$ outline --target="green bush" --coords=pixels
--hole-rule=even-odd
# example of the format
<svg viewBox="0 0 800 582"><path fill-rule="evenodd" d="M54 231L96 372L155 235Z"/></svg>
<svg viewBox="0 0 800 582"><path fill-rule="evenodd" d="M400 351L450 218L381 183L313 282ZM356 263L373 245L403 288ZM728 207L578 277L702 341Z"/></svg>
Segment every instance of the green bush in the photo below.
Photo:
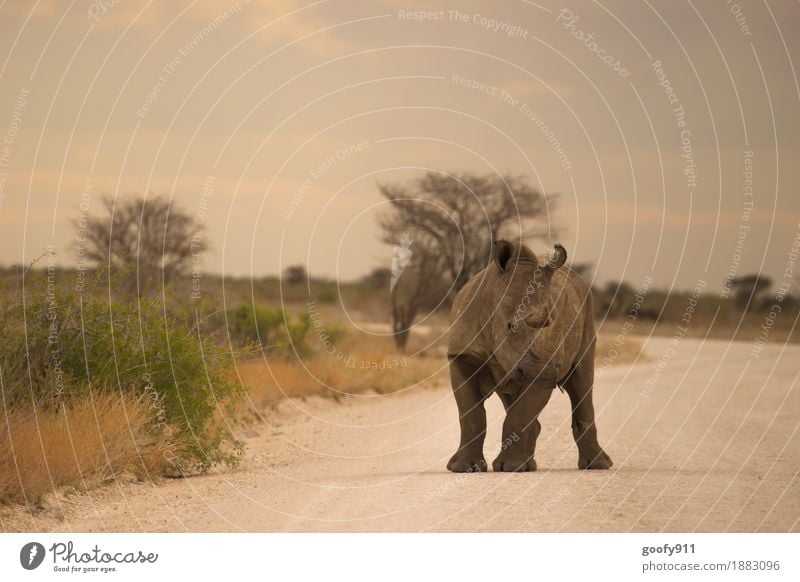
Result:
<svg viewBox="0 0 800 582"><path fill-rule="evenodd" d="M232 341L243 347L255 347L276 356L296 355L302 357L309 356L310 350L307 341L309 333L312 328L310 315L306 312L301 313L297 318L293 318L282 308L269 309L259 305L243 304L228 312L228 329Z"/></svg>
<svg viewBox="0 0 800 582"><path fill-rule="evenodd" d="M166 309L161 297L111 299L98 282L93 292L78 293L64 285L56 285L39 273L26 278L24 301L21 289L4 289L0 303L0 333L4 338L4 348L0 353L3 393L7 406L34 404L38 407L56 408L66 399L87 394L90 390L109 391L116 390L147 394L153 401L153 431L167 431L174 446L169 458L165 458L165 468L172 472L203 471L218 463L237 464L242 446L215 423L215 412L222 407L232 408L239 394L239 387L233 380L233 358L220 342L200 327L193 310L177 310L178 301L167 302L171 307Z"/></svg>

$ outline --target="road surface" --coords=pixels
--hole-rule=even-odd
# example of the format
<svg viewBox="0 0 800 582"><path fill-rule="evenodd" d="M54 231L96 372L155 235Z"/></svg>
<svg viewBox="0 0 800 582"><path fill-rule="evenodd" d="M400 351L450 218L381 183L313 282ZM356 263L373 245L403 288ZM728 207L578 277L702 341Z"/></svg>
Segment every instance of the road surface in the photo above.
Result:
<svg viewBox="0 0 800 582"><path fill-rule="evenodd" d="M673 349L670 338L650 338L644 347L649 360L599 370L595 390L600 441L616 463L608 472L578 472L576 450L570 436L568 397L557 391L541 417L543 427L537 450L538 472L523 474L490 473L465 475L449 474L444 468L458 441L457 411L448 386L418 387L399 394L352 397L342 403L326 400L287 401L271 417L275 422L249 433L248 452L240 470L153 484L128 483L52 500L50 509L31 516L19 512L3 517L3 529L66 531L739 531L800 531L800 386L800 346L768 345L757 358L751 356L752 344L682 339ZM499 449L502 408L495 397L488 407L489 421L486 457L490 462Z"/></svg>

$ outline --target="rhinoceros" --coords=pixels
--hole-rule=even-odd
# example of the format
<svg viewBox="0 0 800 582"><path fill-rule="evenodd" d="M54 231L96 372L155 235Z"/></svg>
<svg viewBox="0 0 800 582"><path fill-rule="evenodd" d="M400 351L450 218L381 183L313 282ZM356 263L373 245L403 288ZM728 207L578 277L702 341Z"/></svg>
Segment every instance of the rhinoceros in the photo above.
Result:
<svg viewBox="0 0 800 582"><path fill-rule="evenodd" d="M561 387L569 396L572 408L572 430L579 454L579 469L609 469L613 462L598 443L592 396L594 369L595 335L590 289L581 277L564 265L567 255L563 246L555 244L553 256L542 262L525 244L501 240L494 243L491 261L485 269L471 278L455 297L451 312L451 333L448 355L452 386L459 414L461 436L459 447L446 466L452 472L487 471L483 450L486 428L485 400L493 393L497 393L506 409L501 452L493 462L493 471L535 471L537 466L534 457L535 446L541 427L538 417L556 387Z"/></svg>

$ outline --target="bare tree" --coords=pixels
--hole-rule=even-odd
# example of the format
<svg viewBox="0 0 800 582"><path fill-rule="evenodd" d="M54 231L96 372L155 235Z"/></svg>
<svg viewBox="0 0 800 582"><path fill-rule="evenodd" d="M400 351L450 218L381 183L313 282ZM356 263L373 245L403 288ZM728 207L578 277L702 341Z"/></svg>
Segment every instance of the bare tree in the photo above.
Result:
<svg viewBox="0 0 800 582"><path fill-rule="evenodd" d="M103 210L99 216L93 216L80 223L77 219L73 224L78 230L84 258L100 267L110 267L117 277L124 279L122 286L130 291L143 288L162 277L165 282L191 270L193 258L198 256L207 249L207 242L196 229L192 216L178 207L164 195L146 197L136 196L117 198L106 196L102 198Z"/></svg>
<svg viewBox="0 0 800 582"><path fill-rule="evenodd" d="M475 274L485 267L490 257L493 241L501 237L526 239L553 233L532 220L546 218L554 202L532 186L524 176L511 176L463 174L451 176L433 172L429 172L408 183L379 185L380 193L391 202L391 210L380 218L383 243L398 245L400 238L405 233L413 238L418 252L428 251L441 259L442 274L456 292Z"/></svg>
<svg viewBox="0 0 800 582"><path fill-rule="evenodd" d="M447 296L452 297L474 275L484 268L490 259L493 241L501 237L522 239L552 235L553 231L546 219L554 200L540 192L523 176L480 175L467 173L452 175L429 172L406 183L378 185L380 192L390 203L390 209L379 218L382 242L398 247L404 239L413 241L413 262L421 276L408 276L401 293L393 293L393 314L397 345L401 348L405 345L408 330L420 306L415 309L411 298L426 298L414 302L421 304L438 303ZM430 294L434 291L444 295L432 302ZM415 285L421 288L412 290L407 287Z"/></svg>

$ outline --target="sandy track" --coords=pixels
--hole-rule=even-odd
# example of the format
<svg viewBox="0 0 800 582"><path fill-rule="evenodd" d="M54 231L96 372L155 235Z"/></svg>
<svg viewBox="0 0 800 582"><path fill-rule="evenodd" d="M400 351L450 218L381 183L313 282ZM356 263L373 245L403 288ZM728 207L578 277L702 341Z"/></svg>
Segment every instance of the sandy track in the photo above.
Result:
<svg viewBox="0 0 800 582"><path fill-rule="evenodd" d="M576 469L577 455L569 429L569 408L567 396L557 392L541 417L543 428L537 449L538 473L455 475L443 469L459 438L455 407L447 386L420 388L399 395L354 397L341 404L319 399L285 402L273 425L248 438L248 453L241 469L233 472L152 484L130 483L52 501L57 509L32 517L19 511L2 514L3 530L104 531L745 531L798 531L800 514L800 346L768 346L758 358L750 358L751 343L682 340L648 396L644 391L646 378L655 379L657 361L669 353L670 339L652 337L645 348L650 361L600 371L595 393L601 441L616 463L609 472L581 472ZM499 449L502 409L495 397L490 404L486 457L490 462Z"/></svg>

